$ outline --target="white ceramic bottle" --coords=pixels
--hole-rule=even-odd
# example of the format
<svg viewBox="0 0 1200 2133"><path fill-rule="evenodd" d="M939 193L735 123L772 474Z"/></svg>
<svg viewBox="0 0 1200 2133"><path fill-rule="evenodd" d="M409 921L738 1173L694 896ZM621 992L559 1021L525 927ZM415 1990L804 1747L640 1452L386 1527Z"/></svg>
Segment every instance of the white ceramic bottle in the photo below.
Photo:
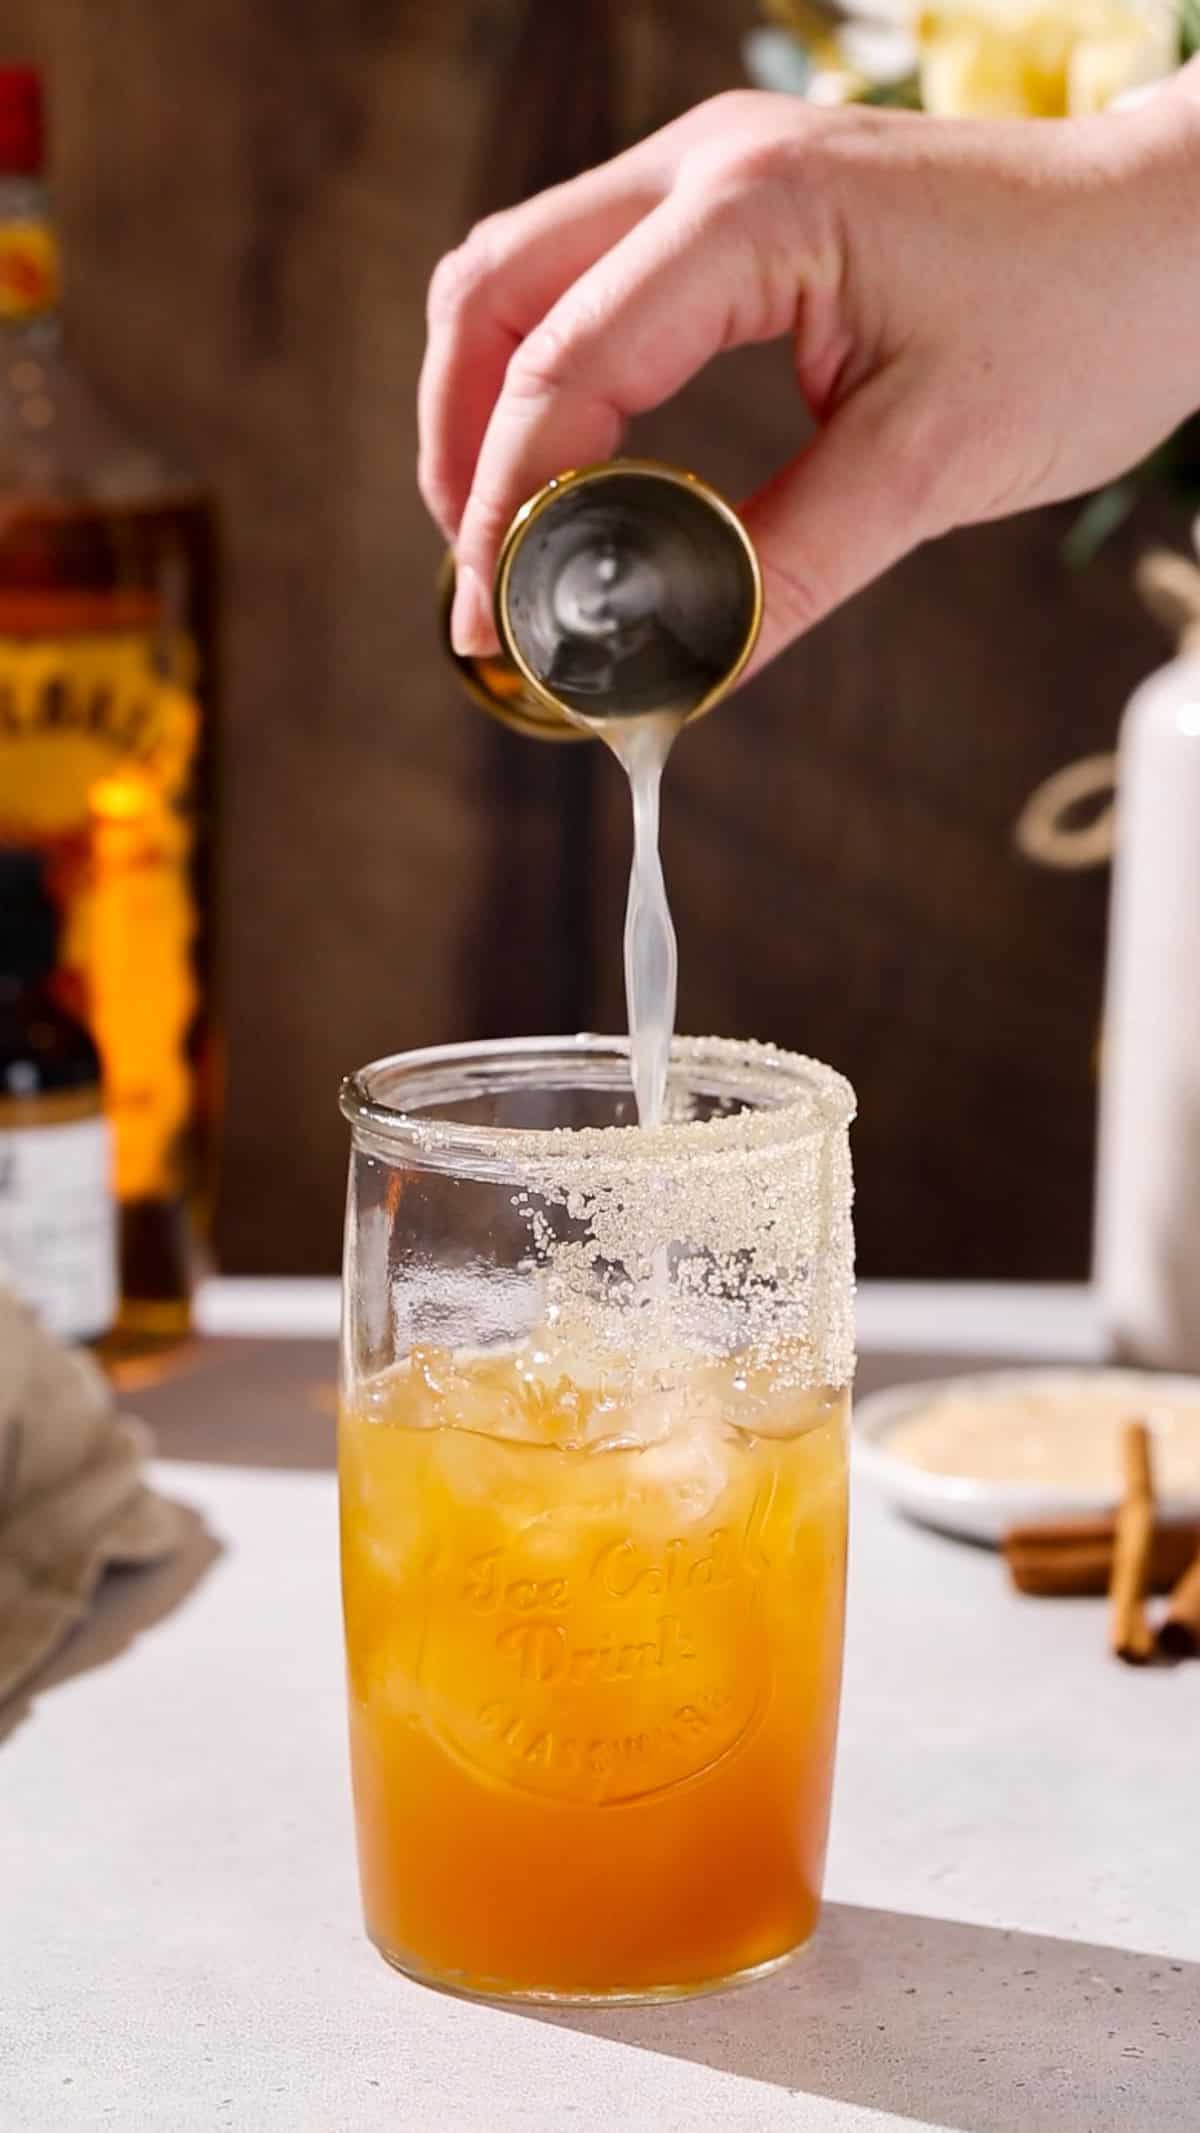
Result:
<svg viewBox="0 0 1200 2133"><path fill-rule="evenodd" d="M1118 1355L1147 1365L1200 1371L1200 572L1174 558L1174 599L1165 586L1144 588L1185 632L1178 657L1135 692L1122 723L1117 764L1117 808L1101 1070L1095 1271L1109 1334Z"/></svg>

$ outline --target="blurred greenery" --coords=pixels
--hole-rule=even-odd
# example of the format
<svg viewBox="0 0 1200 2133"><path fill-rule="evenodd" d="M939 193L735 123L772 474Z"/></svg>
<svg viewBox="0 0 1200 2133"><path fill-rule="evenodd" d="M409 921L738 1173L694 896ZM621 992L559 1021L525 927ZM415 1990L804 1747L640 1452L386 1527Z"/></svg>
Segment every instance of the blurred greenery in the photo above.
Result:
<svg viewBox="0 0 1200 2133"><path fill-rule="evenodd" d="M868 87L857 101L879 108L921 110L920 82L914 74L899 82Z"/></svg>
<svg viewBox="0 0 1200 2133"><path fill-rule="evenodd" d="M1193 514L1200 510L1200 414L1191 418L1160 447L1128 475L1087 497L1063 542L1062 555L1070 568L1085 569L1112 535L1133 511L1141 494L1155 488L1166 493Z"/></svg>

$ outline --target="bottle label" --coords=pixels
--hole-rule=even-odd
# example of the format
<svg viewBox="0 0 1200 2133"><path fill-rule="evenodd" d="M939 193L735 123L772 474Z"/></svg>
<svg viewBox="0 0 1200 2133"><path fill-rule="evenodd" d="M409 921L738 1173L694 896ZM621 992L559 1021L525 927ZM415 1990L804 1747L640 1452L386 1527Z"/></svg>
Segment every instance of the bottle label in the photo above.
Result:
<svg viewBox="0 0 1200 2133"><path fill-rule="evenodd" d="M0 589L0 759L4 765L1 812L50 837L76 832L86 821L91 790L97 780L129 764L160 789L165 799L176 802L185 795L194 756L198 714L191 688L194 652L181 634L167 646L151 626L97 626L103 596L12 595ZM119 594L110 601L114 615L123 611Z"/></svg>
<svg viewBox="0 0 1200 2133"><path fill-rule="evenodd" d="M117 1305L117 1249L115 1211L111 1187L111 1144L107 1121L94 1115L56 1123L6 1125L0 1104L0 1278L35 1308L51 1332L68 1339L88 1338L108 1330L115 1318ZM52 1119L52 1100L44 1107ZM34 1107L20 1105L25 1116Z"/></svg>
<svg viewBox="0 0 1200 2133"><path fill-rule="evenodd" d="M30 218L0 220L0 319L18 320L35 316L57 308L60 290L59 249L53 229L46 222Z"/></svg>
<svg viewBox="0 0 1200 2133"><path fill-rule="evenodd" d="M119 1199L175 1197L184 1187L180 1160L194 1096L186 1043L198 1003L193 964L196 914L190 879L193 831L189 808L200 716L193 690L195 655L190 640L121 617L121 595L109 596L115 627L98 627L103 596L0 594L0 838L58 846L63 861L56 870L65 901L61 961L103 1060L105 1103L116 1133L115 1178Z"/></svg>

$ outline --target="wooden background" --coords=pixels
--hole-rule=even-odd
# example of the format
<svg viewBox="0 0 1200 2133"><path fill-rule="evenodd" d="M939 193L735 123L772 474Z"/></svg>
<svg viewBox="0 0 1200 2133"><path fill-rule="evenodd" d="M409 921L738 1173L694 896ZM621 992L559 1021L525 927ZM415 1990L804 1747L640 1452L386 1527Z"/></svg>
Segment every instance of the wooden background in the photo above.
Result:
<svg viewBox="0 0 1200 2133"><path fill-rule="evenodd" d="M476 1035L622 1024L619 943L629 836L619 772L597 749L546 750L495 730L461 695L437 648L432 587L439 545L415 498L413 399L428 271L476 214L569 173L740 76L739 38L757 14L744 0L0 0L0 46L49 69L71 324L80 353L120 408L207 473L223 505L228 563L220 830L229 1091L219 1243L228 1269L312 1271L336 1264L345 1152L335 1086L345 1068L401 1045ZM668 777L664 847L681 943L681 1027L769 1037L829 1057L857 1083L860 1263L870 1275L1076 1276L1086 1265L1105 879L1039 874L1015 854L1011 825L1034 783L1071 756L1110 745L1124 695L1163 652L1127 586L1137 526L1083 579L1065 575L1057 551L1068 513L960 535L902 566L686 739ZM691 464L736 497L796 444L801 420L783 349L730 358L639 431L639 446Z"/></svg>

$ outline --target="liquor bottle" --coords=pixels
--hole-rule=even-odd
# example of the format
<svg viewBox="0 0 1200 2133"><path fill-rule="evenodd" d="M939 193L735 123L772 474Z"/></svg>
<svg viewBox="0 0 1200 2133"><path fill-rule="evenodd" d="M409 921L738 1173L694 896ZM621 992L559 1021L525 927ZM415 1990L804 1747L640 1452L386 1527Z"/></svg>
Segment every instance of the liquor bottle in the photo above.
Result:
<svg viewBox="0 0 1200 2133"><path fill-rule="evenodd" d="M34 1307L51 1331L67 1339L94 1340L110 1332L117 1306L116 1237L110 1129L103 1111L99 1054L88 1032L54 995L60 918L46 887L44 862L41 854L0 848L0 1279Z"/></svg>
<svg viewBox="0 0 1200 2133"><path fill-rule="evenodd" d="M208 801L212 745L213 528L206 500L186 473L127 436L65 350L58 310L59 254L44 177L41 83L29 68L0 67L0 843L46 852L61 909L60 986L95 1036L102 1063L105 1105L113 1130L119 1225L120 1302L113 1344L116 1353L172 1343L187 1331L198 1211L203 1212L213 1109L212 1045L204 1012L210 956Z"/></svg>

